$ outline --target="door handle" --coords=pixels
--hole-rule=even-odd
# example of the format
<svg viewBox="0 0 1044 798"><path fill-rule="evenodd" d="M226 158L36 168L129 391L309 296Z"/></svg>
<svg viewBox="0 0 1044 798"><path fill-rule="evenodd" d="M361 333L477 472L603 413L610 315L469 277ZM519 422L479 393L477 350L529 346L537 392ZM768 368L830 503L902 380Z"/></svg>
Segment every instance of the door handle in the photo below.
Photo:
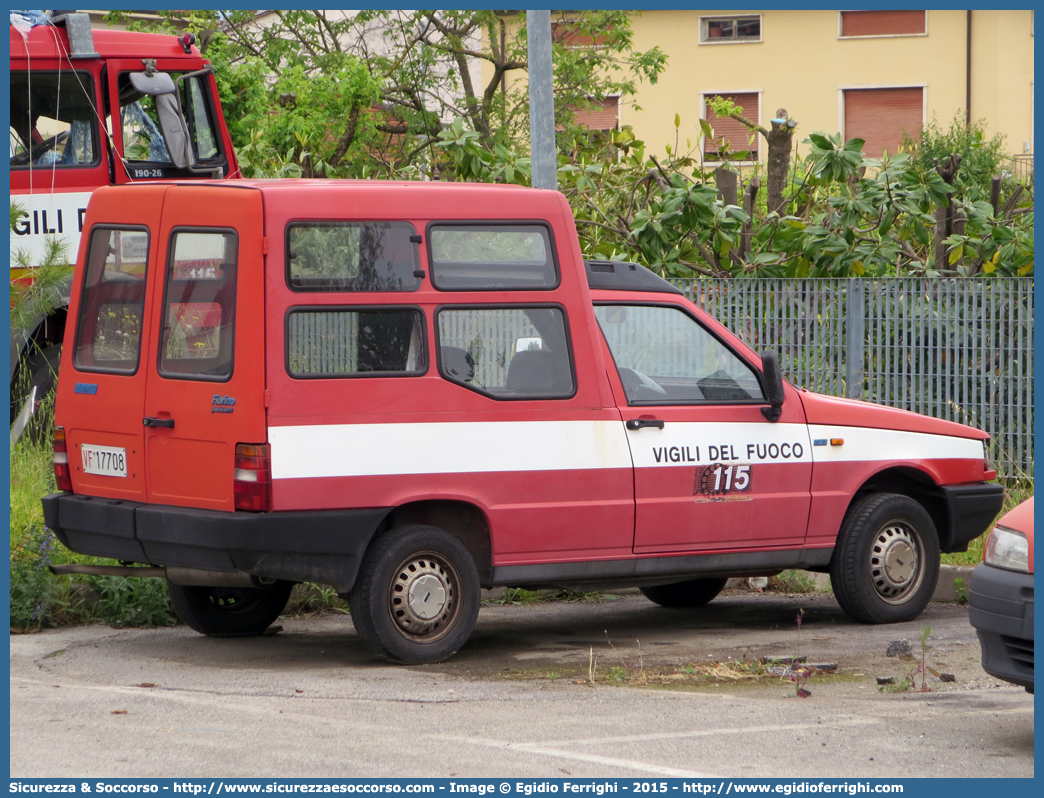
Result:
<svg viewBox="0 0 1044 798"><path fill-rule="evenodd" d="M152 417L145 417L143 420L143 426L156 428L157 427L168 428L173 429L175 425L175 421L173 418L163 419Z"/></svg>
<svg viewBox="0 0 1044 798"><path fill-rule="evenodd" d="M664 420L656 419L634 418L636 419L630 419L625 422L626 429L635 431L643 428L644 427L655 427L660 429L664 429Z"/></svg>

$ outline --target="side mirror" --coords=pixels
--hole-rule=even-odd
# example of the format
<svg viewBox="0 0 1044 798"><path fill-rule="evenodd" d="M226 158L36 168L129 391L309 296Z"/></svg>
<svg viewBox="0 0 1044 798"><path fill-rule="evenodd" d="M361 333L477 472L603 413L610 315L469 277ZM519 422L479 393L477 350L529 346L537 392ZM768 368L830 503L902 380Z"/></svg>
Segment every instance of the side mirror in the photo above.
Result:
<svg viewBox="0 0 1044 798"><path fill-rule="evenodd" d="M174 82L169 73L161 72L155 72L151 74L142 72L129 74L130 82L134 89L141 94L152 96L158 96L166 94L174 94L176 90Z"/></svg>
<svg viewBox="0 0 1044 798"><path fill-rule="evenodd" d="M768 351L762 353L764 383L766 398L770 406L761 408L762 414L771 422L776 422L781 417L784 400L784 392L783 379L777 356L774 352Z"/></svg>

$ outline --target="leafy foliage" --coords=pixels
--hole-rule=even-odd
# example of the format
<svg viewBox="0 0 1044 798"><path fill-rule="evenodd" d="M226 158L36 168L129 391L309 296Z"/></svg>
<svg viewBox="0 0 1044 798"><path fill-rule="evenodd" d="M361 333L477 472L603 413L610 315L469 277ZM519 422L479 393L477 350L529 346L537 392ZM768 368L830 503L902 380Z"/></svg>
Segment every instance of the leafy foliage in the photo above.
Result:
<svg viewBox="0 0 1044 798"><path fill-rule="evenodd" d="M160 11L161 21L141 28L172 30L175 19L196 33L203 54L215 64L221 98L242 171L245 176L416 177L445 169L434 146L440 133L456 120L475 146L488 151L528 135L528 90L523 77L527 66L527 34L524 13L498 11L242 11ZM591 105L591 98L634 93L640 81L655 82L667 61L661 50L634 51L628 11L555 12L555 93L558 125L574 129L576 111ZM477 63L491 68L484 78L478 74ZM115 11L107 19L124 20L126 13Z"/></svg>
<svg viewBox="0 0 1044 798"><path fill-rule="evenodd" d="M865 159L860 139L845 141L837 134L812 133L805 141L809 154L795 161L784 213L765 213L762 203L751 213L720 198L713 174L706 171L691 147L684 153L675 145L662 161L647 153L645 145L627 128L605 136L575 135L560 147L558 181L573 210L586 257L637 261L669 277L714 276L819 277L876 276L966 276L978 273L1018 276L1033 274L1033 190L1016 189L996 213L990 204L974 197L974 188L948 184L934 167L926 168L908 152L880 159ZM452 157L457 178L494 182L529 183L528 161L519 148L503 145L487 151L462 126L454 125L442 133L440 145ZM945 238L945 262L936 263L937 210L951 206L964 214L964 229Z"/></svg>
<svg viewBox="0 0 1044 798"><path fill-rule="evenodd" d="M47 237L43 256L36 259L28 249L17 248L11 256L11 268L33 270L31 279L24 277L11 280L11 299L10 322L12 329L27 330L37 317L50 315L60 303L62 285L71 273L68 248L65 242L55 237ZM13 200L10 205L10 228L12 232L27 214L23 206Z"/></svg>

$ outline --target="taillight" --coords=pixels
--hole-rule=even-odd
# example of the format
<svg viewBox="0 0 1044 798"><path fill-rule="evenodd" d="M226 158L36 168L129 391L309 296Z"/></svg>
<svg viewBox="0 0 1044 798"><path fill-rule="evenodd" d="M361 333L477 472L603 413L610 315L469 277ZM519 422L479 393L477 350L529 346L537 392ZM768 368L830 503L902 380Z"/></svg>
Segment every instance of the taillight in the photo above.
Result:
<svg viewBox="0 0 1044 798"><path fill-rule="evenodd" d="M54 429L53 446L53 464L56 483L58 490L68 492L72 491L70 472L64 428L57 425Z"/></svg>
<svg viewBox="0 0 1044 798"><path fill-rule="evenodd" d="M265 512L271 510L271 469L270 446L266 444L238 444L236 448L234 480L234 508L238 510Z"/></svg>

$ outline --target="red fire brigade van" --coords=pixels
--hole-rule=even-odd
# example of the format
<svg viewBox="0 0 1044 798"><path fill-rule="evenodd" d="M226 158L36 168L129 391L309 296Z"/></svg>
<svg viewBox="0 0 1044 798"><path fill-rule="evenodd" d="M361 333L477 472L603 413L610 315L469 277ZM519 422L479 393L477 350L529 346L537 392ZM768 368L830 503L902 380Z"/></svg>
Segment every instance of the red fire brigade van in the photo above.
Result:
<svg viewBox="0 0 1044 798"><path fill-rule="evenodd" d="M212 635L256 635L280 614L295 581L325 582L349 598L355 630L374 653L405 664L445 660L463 645L477 620L480 586L637 587L665 607L696 607L713 599L730 576L774 574L788 567L830 572L838 602L856 620L875 623L909 620L921 613L937 584L940 551L959 551L988 527L1001 506L1002 491L984 458L984 432L890 408L810 393L784 382L774 354L754 352L659 277L635 264L583 261L569 205L558 192L493 185L294 180L102 187L91 199L75 277L57 398L54 466L61 492L44 498L47 525L74 551L121 560L120 573L166 576L174 606L193 630Z"/></svg>

